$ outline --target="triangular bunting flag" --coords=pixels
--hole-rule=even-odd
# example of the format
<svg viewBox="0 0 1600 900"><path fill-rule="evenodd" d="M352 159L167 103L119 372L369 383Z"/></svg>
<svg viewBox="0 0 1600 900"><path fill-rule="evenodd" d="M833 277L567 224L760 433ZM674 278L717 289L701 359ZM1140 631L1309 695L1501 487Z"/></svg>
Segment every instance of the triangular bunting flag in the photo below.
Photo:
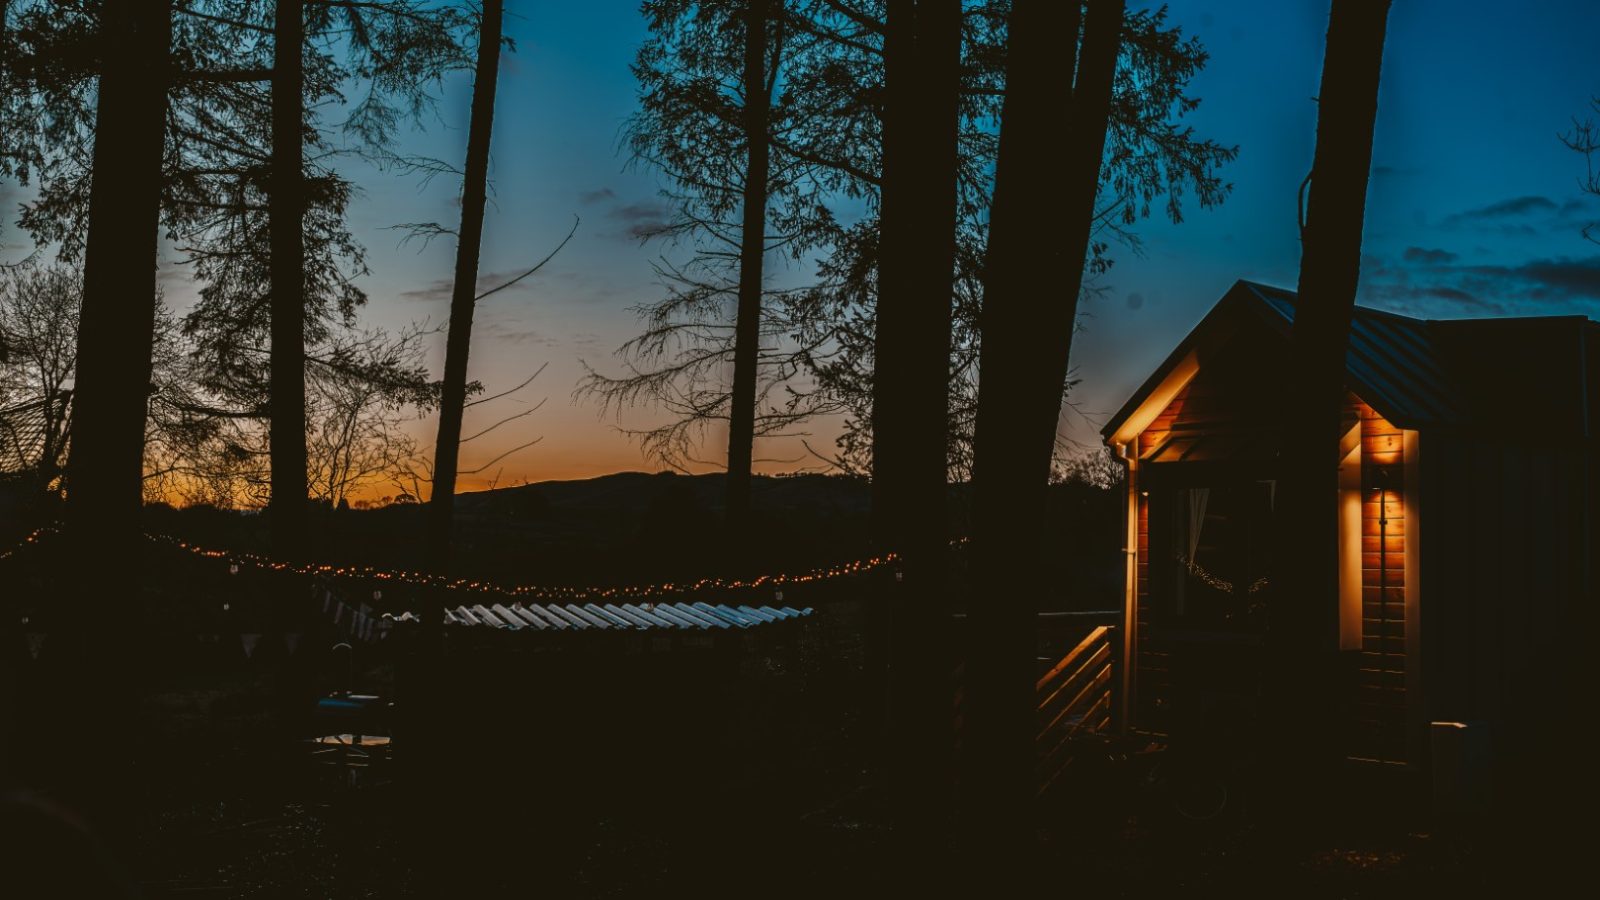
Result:
<svg viewBox="0 0 1600 900"><path fill-rule="evenodd" d="M240 639L243 650L247 658L251 658L261 638L261 633L240 633Z"/></svg>

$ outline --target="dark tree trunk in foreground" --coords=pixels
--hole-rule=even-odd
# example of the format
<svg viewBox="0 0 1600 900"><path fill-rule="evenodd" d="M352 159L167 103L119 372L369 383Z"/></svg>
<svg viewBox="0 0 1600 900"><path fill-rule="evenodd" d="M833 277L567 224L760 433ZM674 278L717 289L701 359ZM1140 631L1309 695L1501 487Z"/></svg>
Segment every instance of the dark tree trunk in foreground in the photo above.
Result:
<svg viewBox="0 0 1600 900"><path fill-rule="evenodd" d="M761 316L769 160L768 116L770 107L767 38L770 0L748 0L743 68L744 130L748 149L743 191L743 212L734 353L734 373L731 397L726 489L726 512L731 534L749 518Z"/></svg>
<svg viewBox="0 0 1600 900"><path fill-rule="evenodd" d="M1090 0L1078 65L1079 4L1014 4L1009 25L1007 84L986 261L974 480L976 490L973 595L969 604L970 644L967 667L966 825L976 842L994 851L1014 850L1025 863L1030 842L1034 770L1036 618L1043 560L1038 528L1043 516L1083 271L1087 256L1124 10L1121 0Z"/></svg>
<svg viewBox="0 0 1600 900"><path fill-rule="evenodd" d="M298 556L303 548L307 493L307 466L304 365L305 269L303 218L306 204L303 170L303 82L304 0L277 0L274 29L274 64L271 97L271 167L269 201L270 305L270 524L274 551L283 556Z"/></svg>
<svg viewBox="0 0 1600 900"><path fill-rule="evenodd" d="M157 242L171 30L171 3L166 0L109 0L102 10L103 68L99 82L75 384L74 434L68 464L68 518L72 536L70 553L80 590L74 602L59 604L68 618L52 638L59 696L46 704L65 718L47 739L61 751L51 758L70 778L69 802L81 803L80 809L115 811L128 786L120 754L103 752L105 734L128 734L134 699L126 689L140 581L143 456L156 307Z"/></svg>
<svg viewBox="0 0 1600 900"><path fill-rule="evenodd" d="M1333 0L1319 101L1317 139L1303 231L1299 294L1291 341L1296 402L1288 407L1285 424L1282 483L1278 491L1280 541L1269 616L1270 670L1267 680L1270 724L1286 747L1275 758L1285 769L1280 783L1309 786L1324 783L1342 754L1337 725L1338 568L1337 541L1338 452L1345 385L1345 357L1359 273L1361 240L1388 3L1381 0ZM1304 803L1304 790L1290 800Z"/></svg>
<svg viewBox="0 0 1600 900"><path fill-rule="evenodd" d="M487 179L503 25L503 0L486 0L482 8L462 191L462 213L460 222L432 487L428 510L429 548L436 571L448 572L452 566L454 505L462 424L466 399L468 365L487 193ZM410 692L411 714L418 727L413 733L415 782L420 790L413 808L423 826L416 834L427 843L431 836L447 836L451 818L442 753L446 738L444 720L443 621L444 591L435 589L421 593L423 624L414 692ZM422 877L435 887L447 883L448 874L440 864L424 867Z"/></svg>
<svg viewBox="0 0 1600 900"><path fill-rule="evenodd" d="M430 543L440 572L449 568L453 538L453 514L461 432L465 403L468 365L487 189L487 176L502 33L503 0L486 0L482 11L462 194L462 206L447 343L439 426L435 451L432 490L429 503Z"/></svg>
<svg viewBox="0 0 1600 900"><path fill-rule="evenodd" d="M960 26L959 4L953 0L890 0L885 45L884 145L873 413L874 519L880 545L899 553L903 581L887 585L890 621L888 664L889 693L886 774L897 832L906 843L942 835L949 807L953 693L946 580L947 534L947 416L955 242ZM934 852L932 844L922 843L922 852Z"/></svg>

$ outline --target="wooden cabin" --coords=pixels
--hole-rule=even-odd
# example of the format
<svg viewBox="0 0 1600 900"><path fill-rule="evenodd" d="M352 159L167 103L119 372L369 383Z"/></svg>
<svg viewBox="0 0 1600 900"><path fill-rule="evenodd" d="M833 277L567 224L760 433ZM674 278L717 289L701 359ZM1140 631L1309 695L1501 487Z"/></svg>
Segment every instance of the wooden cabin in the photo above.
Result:
<svg viewBox="0 0 1600 900"><path fill-rule="evenodd" d="M1346 680L1340 716L1347 756L1425 770L1439 729L1463 726L1488 739L1496 785L1509 784L1555 749L1585 711L1575 704L1590 676L1580 666L1598 592L1596 431L1600 426L1600 325L1580 316L1425 321L1358 306L1346 359L1346 430L1340 442L1338 636ZM1297 299L1292 292L1243 281L1236 283L1106 425L1103 437L1128 467L1122 707L1132 728L1163 734L1232 704L1248 704L1260 683L1266 604L1295 601L1274 595L1271 580L1280 410L1296 401L1287 387L1287 355Z"/></svg>

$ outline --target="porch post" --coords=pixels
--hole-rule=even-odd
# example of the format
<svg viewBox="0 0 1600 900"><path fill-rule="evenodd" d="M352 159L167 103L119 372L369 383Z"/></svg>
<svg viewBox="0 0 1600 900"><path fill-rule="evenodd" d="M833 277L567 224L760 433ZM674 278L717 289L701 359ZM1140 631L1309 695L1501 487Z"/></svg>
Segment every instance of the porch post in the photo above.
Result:
<svg viewBox="0 0 1600 900"><path fill-rule="evenodd" d="M1130 443L1118 445L1117 450L1126 468L1127 499L1124 508L1124 600L1122 614L1120 672L1116 706L1116 729L1119 734L1126 734L1131 725L1132 696L1135 685L1138 584L1137 580L1139 499L1137 457L1129 452Z"/></svg>

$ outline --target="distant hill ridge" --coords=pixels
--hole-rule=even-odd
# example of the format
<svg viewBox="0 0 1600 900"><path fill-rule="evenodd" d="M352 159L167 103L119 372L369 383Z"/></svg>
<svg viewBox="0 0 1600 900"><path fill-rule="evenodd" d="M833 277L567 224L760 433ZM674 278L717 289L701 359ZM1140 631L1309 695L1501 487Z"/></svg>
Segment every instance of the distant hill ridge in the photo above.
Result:
<svg viewBox="0 0 1600 900"><path fill-rule="evenodd" d="M621 513L640 512L665 502L714 513L724 511L725 474L721 473L690 475L668 472L651 473L628 471L581 479L544 481L459 494L456 507L463 514L485 514L532 504L555 509L604 511ZM804 473L792 475L755 475L752 484L752 505L759 510L776 511L808 510L845 515L866 515L870 509L870 488L865 479L852 476Z"/></svg>

